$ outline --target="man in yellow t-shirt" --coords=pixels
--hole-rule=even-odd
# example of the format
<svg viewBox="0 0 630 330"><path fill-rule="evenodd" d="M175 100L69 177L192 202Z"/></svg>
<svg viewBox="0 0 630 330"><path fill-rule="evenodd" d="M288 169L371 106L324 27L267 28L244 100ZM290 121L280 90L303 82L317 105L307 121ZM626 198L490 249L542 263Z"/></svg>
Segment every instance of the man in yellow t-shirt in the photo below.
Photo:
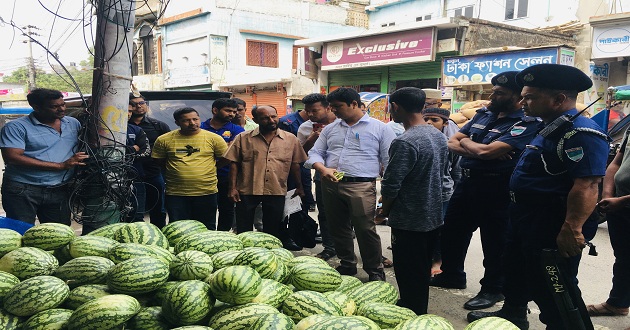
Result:
<svg viewBox="0 0 630 330"><path fill-rule="evenodd" d="M217 169L216 162L227 151L227 145L222 137L216 134L199 128L201 121L198 113L195 109L186 107L176 110L173 115L176 123L180 129L159 136L155 142L152 153L152 158L164 168L166 188L166 208L170 222L185 219L193 219L204 223L209 230L216 230L217 196Z"/></svg>

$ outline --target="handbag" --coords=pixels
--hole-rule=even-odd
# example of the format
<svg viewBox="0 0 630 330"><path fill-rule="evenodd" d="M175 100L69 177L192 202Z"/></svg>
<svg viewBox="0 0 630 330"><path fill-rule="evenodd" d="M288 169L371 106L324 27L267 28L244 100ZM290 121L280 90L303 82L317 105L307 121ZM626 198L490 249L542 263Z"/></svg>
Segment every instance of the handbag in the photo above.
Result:
<svg viewBox="0 0 630 330"><path fill-rule="evenodd" d="M298 245L307 248L313 248L317 244L315 240L317 233L318 225L313 218L309 216L307 212L303 211L299 211L290 215L288 218L288 230L290 238Z"/></svg>

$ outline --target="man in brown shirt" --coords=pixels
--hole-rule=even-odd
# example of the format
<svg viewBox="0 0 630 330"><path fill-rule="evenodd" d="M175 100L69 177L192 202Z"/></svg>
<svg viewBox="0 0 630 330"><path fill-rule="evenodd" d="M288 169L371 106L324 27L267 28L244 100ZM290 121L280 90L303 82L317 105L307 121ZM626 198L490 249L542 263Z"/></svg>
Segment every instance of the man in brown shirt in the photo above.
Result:
<svg viewBox="0 0 630 330"><path fill-rule="evenodd" d="M304 196L300 173L300 163L305 161L307 157L297 138L292 134L278 129L278 118L276 109L271 106L258 106L252 113L254 121L259 124L258 128L239 134L233 142L224 157L231 162L229 178L230 185L229 196L236 204L236 220L238 233L252 230L256 206L262 203L264 232L271 234L281 239L286 246L294 247L295 243L290 240L282 220L289 173L294 177L297 187L294 196Z"/></svg>

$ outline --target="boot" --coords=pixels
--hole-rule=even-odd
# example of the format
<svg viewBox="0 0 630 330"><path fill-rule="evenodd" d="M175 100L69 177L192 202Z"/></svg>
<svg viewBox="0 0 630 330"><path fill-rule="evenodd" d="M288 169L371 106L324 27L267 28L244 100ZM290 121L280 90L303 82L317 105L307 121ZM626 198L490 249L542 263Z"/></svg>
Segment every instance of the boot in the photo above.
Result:
<svg viewBox="0 0 630 330"><path fill-rule="evenodd" d="M527 315L529 311L527 307L513 306L505 304L500 310L492 312L476 311L469 312L467 315L468 322L472 322L482 318L494 316L503 318L511 322L515 325L522 330L528 330L529 326L529 323L527 319Z"/></svg>

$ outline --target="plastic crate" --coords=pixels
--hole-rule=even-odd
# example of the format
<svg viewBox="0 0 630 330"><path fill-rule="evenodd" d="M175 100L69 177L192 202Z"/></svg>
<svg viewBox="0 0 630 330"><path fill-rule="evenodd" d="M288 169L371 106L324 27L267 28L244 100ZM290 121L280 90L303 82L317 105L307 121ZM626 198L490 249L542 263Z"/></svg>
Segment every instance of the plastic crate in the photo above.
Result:
<svg viewBox="0 0 630 330"><path fill-rule="evenodd" d="M21 221L5 217L0 216L0 228L1 228L11 229L23 235L25 231L34 226L33 224L28 223Z"/></svg>

